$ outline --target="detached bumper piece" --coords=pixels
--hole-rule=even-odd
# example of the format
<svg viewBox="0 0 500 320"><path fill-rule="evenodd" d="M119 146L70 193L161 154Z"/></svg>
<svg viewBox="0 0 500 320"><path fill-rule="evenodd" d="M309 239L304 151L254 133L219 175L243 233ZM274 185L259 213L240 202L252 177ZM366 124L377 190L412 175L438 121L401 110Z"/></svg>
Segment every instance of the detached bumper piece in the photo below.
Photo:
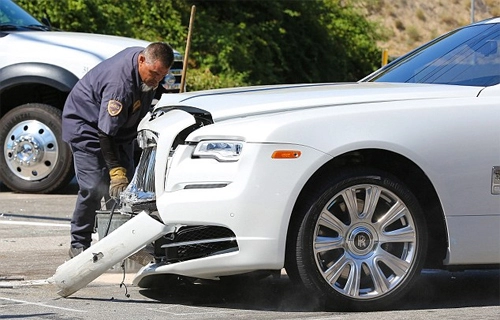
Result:
<svg viewBox="0 0 500 320"><path fill-rule="evenodd" d="M189 227L183 227L176 232L158 239L155 243L155 256L157 262L172 263L185 261L209 256L238 251L238 246L235 234L228 228L217 226L191 226Z"/></svg>
<svg viewBox="0 0 500 320"><path fill-rule="evenodd" d="M171 231L165 225L151 217L145 212L141 212L85 251L72 259L59 266L53 276L47 280L52 283L55 283L59 288L58 294L63 297L67 297L71 295L87 285L114 265L136 252L152 241Z"/></svg>

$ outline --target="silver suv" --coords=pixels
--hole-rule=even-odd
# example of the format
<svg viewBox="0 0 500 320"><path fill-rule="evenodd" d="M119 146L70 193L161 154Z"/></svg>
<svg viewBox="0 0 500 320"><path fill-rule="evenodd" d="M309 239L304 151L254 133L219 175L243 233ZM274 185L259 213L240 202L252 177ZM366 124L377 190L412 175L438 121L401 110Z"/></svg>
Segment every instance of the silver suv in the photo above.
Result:
<svg viewBox="0 0 500 320"><path fill-rule="evenodd" d="M148 42L142 40L106 35L53 31L49 24L44 24L34 18L11 0L0 0L0 164L0 181L13 191L32 193L48 193L65 187L73 178L72 156L68 146L61 139L61 112L68 93L80 78L95 65L125 48L132 46L147 46ZM175 61L170 73L164 80L158 93L179 92L183 60L182 55L175 51Z"/></svg>

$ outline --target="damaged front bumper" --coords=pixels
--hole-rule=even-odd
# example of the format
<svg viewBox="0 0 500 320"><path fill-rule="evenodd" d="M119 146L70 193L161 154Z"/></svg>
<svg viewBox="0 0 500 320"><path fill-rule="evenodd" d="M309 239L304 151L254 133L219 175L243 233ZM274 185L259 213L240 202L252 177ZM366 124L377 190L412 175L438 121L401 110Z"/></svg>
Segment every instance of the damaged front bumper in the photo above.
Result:
<svg viewBox="0 0 500 320"><path fill-rule="evenodd" d="M161 235L171 232L170 228L143 211L128 221L91 247L58 267L54 275L48 279L50 283L55 283L59 288L58 294L63 297L67 297L71 295L87 285L113 266L141 249L147 244L153 241Z"/></svg>
<svg viewBox="0 0 500 320"><path fill-rule="evenodd" d="M181 110L174 110L169 113L171 122L167 130L162 130L162 137L158 137L154 130L145 130L139 132L138 139L139 144L143 151L133 179L120 198L120 213L132 215L131 219L79 255L59 266L53 276L47 280L60 288L58 294L64 297L68 297L87 285L116 264L129 257L151 243L154 243L154 265L161 265L208 256L216 252L230 252L235 249L235 235L227 229L218 227L210 228L195 228L178 225L165 225L157 215L156 196L164 191L164 180L156 179L157 175L166 179L167 175L167 162L168 154L162 154L157 158L157 145L161 144L166 147L161 150L170 150L174 148L179 135L187 128L194 128L202 124L189 113ZM154 129L154 119L161 116L161 111L142 121L152 121ZM210 120L203 119L205 124ZM191 237L194 233L196 238Z"/></svg>

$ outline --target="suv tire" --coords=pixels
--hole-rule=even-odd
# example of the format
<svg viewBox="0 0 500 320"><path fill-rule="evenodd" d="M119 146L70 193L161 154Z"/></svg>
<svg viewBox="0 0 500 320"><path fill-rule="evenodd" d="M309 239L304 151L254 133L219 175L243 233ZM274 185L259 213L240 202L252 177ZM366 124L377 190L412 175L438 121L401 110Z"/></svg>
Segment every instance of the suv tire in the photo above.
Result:
<svg viewBox="0 0 500 320"><path fill-rule="evenodd" d="M71 149L62 139L61 110L49 105L37 103L30 103L22 105L11 110L0 119L0 142L3 150L0 156L0 180L10 189L17 192L44 193L52 192L66 186L74 176Z"/></svg>

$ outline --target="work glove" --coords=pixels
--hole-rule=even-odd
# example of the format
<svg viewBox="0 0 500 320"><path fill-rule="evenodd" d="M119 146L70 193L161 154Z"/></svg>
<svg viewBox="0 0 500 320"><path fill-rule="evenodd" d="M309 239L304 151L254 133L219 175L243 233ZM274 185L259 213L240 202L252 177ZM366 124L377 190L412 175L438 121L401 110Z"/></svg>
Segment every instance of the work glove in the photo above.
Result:
<svg viewBox="0 0 500 320"><path fill-rule="evenodd" d="M110 170L109 169L110 180L109 195L114 199L118 199L120 195L121 192L125 190L125 189L129 183L127 178L126 175L126 169L122 167L117 167Z"/></svg>

